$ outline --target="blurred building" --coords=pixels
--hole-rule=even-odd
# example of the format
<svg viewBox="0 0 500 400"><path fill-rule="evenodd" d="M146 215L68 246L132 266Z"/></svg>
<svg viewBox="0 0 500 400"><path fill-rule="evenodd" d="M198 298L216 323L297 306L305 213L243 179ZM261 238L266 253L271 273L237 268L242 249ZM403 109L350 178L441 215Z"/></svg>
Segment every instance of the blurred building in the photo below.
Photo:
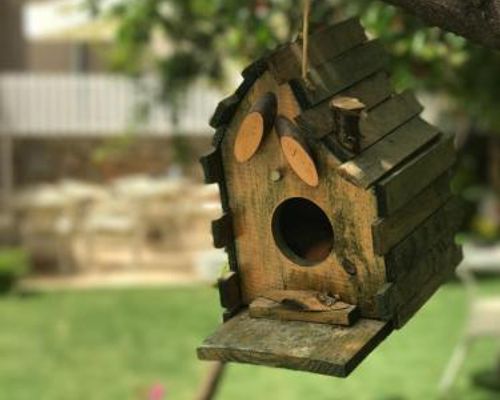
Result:
<svg viewBox="0 0 500 400"><path fill-rule="evenodd" d="M76 0L1 0L0 5L0 74L1 201L4 205L14 186L69 177L100 180L122 174L141 172L162 174L175 157L172 153L178 141L173 139L174 133L182 135L194 154L193 159L209 145L209 131L207 121L220 95L200 83L187 94L188 107L180 116L180 124L173 128L168 108L150 103L150 98L145 93L145 88L155 88L154 79L135 82L123 76L108 72L105 55L112 43L112 31L101 22L75 13ZM135 111L146 106L149 111L139 122L135 117Z"/></svg>

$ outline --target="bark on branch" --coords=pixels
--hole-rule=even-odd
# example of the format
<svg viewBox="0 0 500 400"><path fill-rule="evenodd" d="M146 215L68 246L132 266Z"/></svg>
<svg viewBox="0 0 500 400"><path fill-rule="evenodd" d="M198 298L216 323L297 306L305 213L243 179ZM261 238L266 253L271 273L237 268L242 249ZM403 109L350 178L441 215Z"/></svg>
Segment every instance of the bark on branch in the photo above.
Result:
<svg viewBox="0 0 500 400"><path fill-rule="evenodd" d="M425 22L430 25L439 27L445 30L453 32L481 45L491 48L500 49L500 0L383 0L386 2L398 6L419 17Z"/></svg>

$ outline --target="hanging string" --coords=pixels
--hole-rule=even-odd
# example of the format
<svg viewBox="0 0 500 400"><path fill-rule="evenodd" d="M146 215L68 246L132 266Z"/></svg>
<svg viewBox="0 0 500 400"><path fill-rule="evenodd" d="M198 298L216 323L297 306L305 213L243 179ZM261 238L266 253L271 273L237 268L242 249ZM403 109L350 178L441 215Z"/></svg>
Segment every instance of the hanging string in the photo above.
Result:
<svg viewBox="0 0 500 400"><path fill-rule="evenodd" d="M309 70L308 72L309 64L309 24L311 9L311 0L304 0L303 7L303 25L302 38L303 42L302 55L302 77L304 81L308 87L312 88L312 83L309 79Z"/></svg>

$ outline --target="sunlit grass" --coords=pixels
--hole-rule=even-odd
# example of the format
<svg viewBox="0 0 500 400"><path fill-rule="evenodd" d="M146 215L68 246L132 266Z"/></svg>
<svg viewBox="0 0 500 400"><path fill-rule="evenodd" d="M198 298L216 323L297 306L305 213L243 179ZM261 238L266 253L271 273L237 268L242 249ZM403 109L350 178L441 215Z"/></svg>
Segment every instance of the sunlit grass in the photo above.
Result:
<svg viewBox="0 0 500 400"><path fill-rule="evenodd" d="M220 317L215 290L207 288L185 288L181 289L154 289L48 293L27 297L11 296L0 300L0 399L19 400L45 399L50 400L84 400L143 399L148 388L158 383L167 389L167 399L180 400L193 399L207 366L196 360L195 346L217 326ZM219 399L326 399L330 400L435 399L437 382L460 334L464 315L465 294L457 283L444 288L406 328L394 334L368 358L349 379L343 380L303 373L231 364L222 386ZM484 341L473 349L454 389L452 399L493 399L489 393L471 387L469 376L473 371L493 364L495 343ZM500 281L489 281L484 284L487 293L500 293Z"/></svg>

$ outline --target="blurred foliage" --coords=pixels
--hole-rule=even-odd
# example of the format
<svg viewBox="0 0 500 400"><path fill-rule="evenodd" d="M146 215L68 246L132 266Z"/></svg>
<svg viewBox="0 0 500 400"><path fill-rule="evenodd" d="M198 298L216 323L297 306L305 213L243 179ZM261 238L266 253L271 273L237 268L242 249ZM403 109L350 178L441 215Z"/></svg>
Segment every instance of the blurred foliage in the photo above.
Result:
<svg viewBox="0 0 500 400"><path fill-rule="evenodd" d="M8 292L20 278L27 274L29 269L29 261L27 253L23 249L13 248L0 248L0 294Z"/></svg>
<svg viewBox="0 0 500 400"><path fill-rule="evenodd" d="M191 82L201 76L217 83L225 82L228 77L228 66L234 63L245 64L295 36L301 26L302 10L300 2L292 0L254 0L245 2L220 0L119 0L105 13L120 19L121 23L112 57L114 67L136 77L150 71L161 76L162 87L158 94L159 100L175 104L182 100L182 94ZM500 115L496 111L499 101L496 94L500 88L500 56L498 52L476 46L453 34L425 26L418 20L393 7L377 1L349 0L313 0L311 21L313 28L352 15L360 15L367 30L384 42L393 57L391 68L396 86L400 89L411 87L446 93L457 111L468 113L473 120L487 130L500 131ZM86 0L95 13L98 8L98 0Z"/></svg>
<svg viewBox="0 0 500 400"><path fill-rule="evenodd" d="M176 117L175 113L183 104L183 94L188 86L198 78L206 78L217 84L232 82L231 72L235 66L239 69L279 45L297 36L302 24L302 4L295 0L252 0L243 2L234 0L118 0L104 13L121 21L112 56L112 63L115 69L137 77L147 74L160 76L161 85L155 100L170 104L173 122ZM390 70L397 90L410 88L424 91L445 100L447 106L445 118L449 126L456 130L495 133L500 133L500 100L497 95L500 90L500 52L477 46L454 34L426 26L418 19L382 2L359 0L312 0L311 30L354 15L359 16L370 35L381 40L391 55ZM478 165L486 163L484 148L468 150L463 160L455 186L461 191L469 187L484 186L491 179L477 174ZM93 6L92 13L98 12L99 0L85 0Z"/></svg>

